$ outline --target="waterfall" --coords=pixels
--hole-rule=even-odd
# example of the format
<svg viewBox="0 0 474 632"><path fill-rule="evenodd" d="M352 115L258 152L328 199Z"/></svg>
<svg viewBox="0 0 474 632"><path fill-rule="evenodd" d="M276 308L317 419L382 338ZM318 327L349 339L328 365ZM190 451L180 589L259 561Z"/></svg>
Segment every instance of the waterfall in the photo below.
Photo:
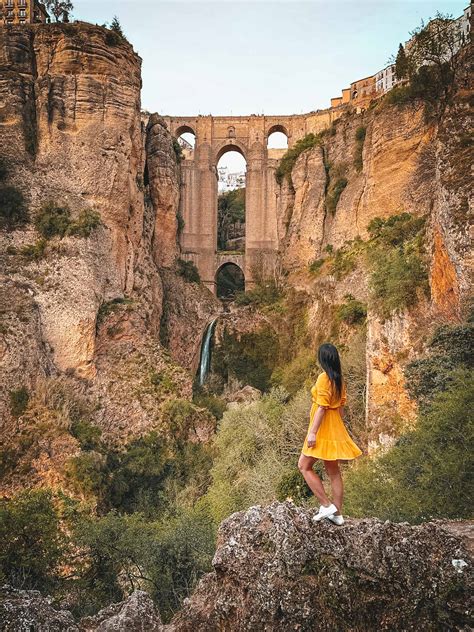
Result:
<svg viewBox="0 0 474 632"><path fill-rule="evenodd" d="M211 344L216 323L218 319L216 318L210 322L206 328L202 341L200 356L199 371L199 385L202 386L206 379L210 370L211 356Z"/></svg>

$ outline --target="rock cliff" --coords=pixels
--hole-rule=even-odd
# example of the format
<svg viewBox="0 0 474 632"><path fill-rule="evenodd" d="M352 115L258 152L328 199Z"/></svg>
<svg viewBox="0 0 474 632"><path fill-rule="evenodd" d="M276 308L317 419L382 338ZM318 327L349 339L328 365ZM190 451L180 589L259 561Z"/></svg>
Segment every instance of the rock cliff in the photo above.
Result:
<svg viewBox="0 0 474 632"><path fill-rule="evenodd" d="M295 507L290 503L274 503L266 507L257 506L231 516L221 524L212 573L204 576L193 594L173 621L176 631L200 630L204 631L311 630L467 630L469 626L469 596L472 584L472 526L461 523L428 523L415 527L404 524L385 523L372 519L358 521L349 520L340 528L327 522L316 524L311 520L313 512Z"/></svg>
<svg viewBox="0 0 474 632"><path fill-rule="evenodd" d="M348 112L337 120L318 145L300 155L291 173L291 184L283 182L279 199L279 221L282 238L282 263L289 272L289 284L308 293L310 329L315 343L333 336L334 310L344 303L348 295L367 305L367 415L369 449L390 444L400 431L400 419L409 424L416 411L406 392L403 374L404 366L422 354L435 327L441 324L460 322L466 315L472 291L469 226L470 220L470 183L464 172L469 153L468 135L473 122L467 99L470 93L465 87L458 91L452 104L437 118L426 118L424 103L414 102L400 106L381 103L362 113ZM427 295L420 292L415 306L382 317L373 309L369 276L363 249L370 238L368 227L373 218L385 218L405 213L426 219L424 245L429 273L429 290ZM319 265L333 257L335 253L346 268L309 268L313 262ZM344 331L344 340L354 332ZM389 254L382 253L380 263Z"/></svg>
<svg viewBox="0 0 474 632"><path fill-rule="evenodd" d="M158 116L144 123L140 108L141 60L126 40L112 36L109 30L84 23L0 27L0 159L7 172L3 184L22 192L29 215L27 223L0 232L0 357L2 369L0 396L1 433L10 440L26 426L40 421L37 411L29 413L29 421L24 423L11 412L11 394L21 388L29 394L30 406L38 389L48 392L48 382L67 374L69 392L81 394L90 404L92 421L101 428L105 441L121 444L160 426L165 403L174 398L190 399L195 360L203 329L218 305L209 291L198 284L186 283L178 273L177 217L179 189L179 165L171 136ZM99 225L78 234L71 231L44 239L37 229L36 220L49 202L68 212L72 221L79 221L84 213L98 213ZM42 465L30 482L43 483L62 480L57 470L62 460L78 452L77 444L69 442L67 450L45 445ZM209 420L205 412L196 410L196 425L207 437ZM21 482L8 482L4 488L13 491ZM169 327L178 319L180 327Z"/></svg>

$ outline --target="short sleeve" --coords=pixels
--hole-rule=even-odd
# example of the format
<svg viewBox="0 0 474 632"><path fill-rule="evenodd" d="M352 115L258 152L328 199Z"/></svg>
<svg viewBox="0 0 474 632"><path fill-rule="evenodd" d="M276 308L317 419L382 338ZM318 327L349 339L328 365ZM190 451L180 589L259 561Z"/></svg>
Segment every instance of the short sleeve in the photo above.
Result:
<svg viewBox="0 0 474 632"><path fill-rule="evenodd" d="M331 396L331 385L330 381L325 374L321 374L318 378L315 386L316 392L316 404L319 406L326 407L330 406Z"/></svg>

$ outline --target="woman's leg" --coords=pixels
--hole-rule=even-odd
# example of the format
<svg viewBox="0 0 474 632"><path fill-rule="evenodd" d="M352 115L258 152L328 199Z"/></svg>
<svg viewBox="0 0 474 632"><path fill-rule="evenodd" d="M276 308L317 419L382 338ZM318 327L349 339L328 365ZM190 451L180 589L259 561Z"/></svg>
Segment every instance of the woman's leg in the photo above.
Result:
<svg viewBox="0 0 474 632"><path fill-rule="evenodd" d="M333 498L334 503L338 509L339 514L342 508L343 498L343 483L338 461L335 461L324 461L325 470L330 480Z"/></svg>
<svg viewBox="0 0 474 632"><path fill-rule="evenodd" d="M301 454L298 463L298 467L310 489L318 499L323 506L328 507L331 503L326 494L321 480L318 475L314 472L312 468L316 460L315 458Z"/></svg>

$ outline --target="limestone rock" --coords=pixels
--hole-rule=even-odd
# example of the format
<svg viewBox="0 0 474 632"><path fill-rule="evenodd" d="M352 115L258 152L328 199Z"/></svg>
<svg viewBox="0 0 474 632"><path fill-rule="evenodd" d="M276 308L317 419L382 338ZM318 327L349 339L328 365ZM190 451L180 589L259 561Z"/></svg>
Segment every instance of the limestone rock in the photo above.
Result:
<svg viewBox="0 0 474 632"><path fill-rule="evenodd" d="M290 503L275 503L265 507L257 506L231 516L221 524L212 572L205 576L173 621L177 632L225 630L235 632L314 630L340 631L347 630L469 630L469 601L472 590L472 547L464 528L472 534L472 523L428 523L418 526L382 522L376 519L349 520L340 528L327 521L317 524L312 521L313 511L299 508Z"/></svg>
<svg viewBox="0 0 474 632"><path fill-rule="evenodd" d="M4 632L30 632L34 630L53 632L79 632L79 628L70 612L52 607L52 599L48 597L43 597L39 591L16 590L8 586L3 586L0 590L0 629Z"/></svg>
<svg viewBox="0 0 474 632"><path fill-rule="evenodd" d="M256 401L261 398L262 394L261 391L249 385L247 385L237 391L230 394L226 398L229 403L229 408L237 407L241 404L250 403Z"/></svg>
<svg viewBox="0 0 474 632"><path fill-rule="evenodd" d="M135 590L128 598L121 602L113 604L103 609L96 615L91 617L83 618L80 623L80 628L81 632L164 632L169 626L163 626L159 612L150 597L146 592L139 590Z"/></svg>

